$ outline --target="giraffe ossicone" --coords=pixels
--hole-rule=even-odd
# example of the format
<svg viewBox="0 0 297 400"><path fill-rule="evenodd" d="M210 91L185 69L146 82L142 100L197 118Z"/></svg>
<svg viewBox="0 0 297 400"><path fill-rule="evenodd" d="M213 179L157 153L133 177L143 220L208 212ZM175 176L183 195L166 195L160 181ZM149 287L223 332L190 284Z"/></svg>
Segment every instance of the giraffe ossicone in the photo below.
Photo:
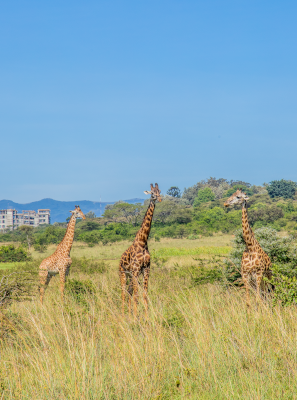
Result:
<svg viewBox="0 0 297 400"><path fill-rule="evenodd" d="M72 262L70 257L70 253L74 237L74 233L76 221L77 218L81 218L85 219L85 217L79 206L75 206L74 210L69 212L72 214L68 224L66 232L62 241L58 245L56 250L53 254L42 261L39 267L40 297L41 304L43 302L44 294L47 287L51 279L54 275L59 274L60 276L60 289L62 302L64 297L65 282Z"/></svg>
<svg viewBox="0 0 297 400"><path fill-rule="evenodd" d="M148 290L148 284L150 269L150 255L148 249L147 241L149 236L156 201L162 201L160 188L156 182L155 187L151 183L151 190L143 192L146 194L151 194L150 202L142 223L141 227L137 233L132 245L122 254L119 266L119 273L122 292L122 312L124 315L125 303L125 298L127 282L129 280L128 292L129 298L129 313L131 313L131 302L132 296L134 303L134 316L136 319L137 312L139 279L140 275L143 275L143 295L146 313L147 316L148 304L148 300L147 296Z"/></svg>
<svg viewBox="0 0 297 400"><path fill-rule="evenodd" d="M238 204L242 204L242 224L243 238L246 244L246 248L243 254L241 264L241 272L242 278L246 291L246 299L247 305L250 305L250 299L249 292L251 280L254 279L257 293L257 300L261 299L261 289L263 286L263 277L270 279L272 274L271 269L271 261L268 255L261 247L259 243L256 239L248 221L247 210L247 201L250 198L239 188L223 205L227 207Z"/></svg>

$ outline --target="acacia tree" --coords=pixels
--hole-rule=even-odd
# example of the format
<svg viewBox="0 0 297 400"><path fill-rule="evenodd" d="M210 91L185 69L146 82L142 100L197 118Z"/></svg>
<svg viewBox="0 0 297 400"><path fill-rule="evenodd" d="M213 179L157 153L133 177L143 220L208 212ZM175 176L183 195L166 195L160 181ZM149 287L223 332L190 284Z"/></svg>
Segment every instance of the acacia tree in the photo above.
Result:
<svg viewBox="0 0 297 400"><path fill-rule="evenodd" d="M136 226L139 220L141 211L143 207L140 203L133 204L122 202L118 202L114 204L106 206L103 216L105 218L113 220L115 222L123 222L130 223L134 226Z"/></svg>
<svg viewBox="0 0 297 400"><path fill-rule="evenodd" d="M86 218L91 218L89 219L96 218L96 214L92 211L89 211L89 212L85 214Z"/></svg>
<svg viewBox="0 0 297 400"><path fill-rule="evenodd" d="M18 229L26 235L27 245L28 243L28 248L30 251L30 248L33 242L33 227L28 225L21 225Z"/></svg>
<svg viewBox="0 0 297 400"><path fill-rule="evenodd" d="M181 191L178 187L174 186L173 186L168 189L167 194L172 197L179 198L181 197Z"/></svg>

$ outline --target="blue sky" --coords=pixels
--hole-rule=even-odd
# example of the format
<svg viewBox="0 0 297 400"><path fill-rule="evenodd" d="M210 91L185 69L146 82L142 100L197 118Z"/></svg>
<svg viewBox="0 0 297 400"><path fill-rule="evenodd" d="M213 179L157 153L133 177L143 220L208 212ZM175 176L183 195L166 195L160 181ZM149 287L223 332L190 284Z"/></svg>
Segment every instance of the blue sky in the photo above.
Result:
<svg viewBox="0 0 297 400"><path fill-rule="evenodd" d="M28 202L48 197L60 200L99 200L106 201L143 197L151 182L158 182L163 193L173 184L183 189L211 176L245 180L257 184L283 178L297 181L296 155L297 129L297 27L296 23L297 3L293 1L198 1L91 1L20 1L2 2L0 9L0 166L1 170L0 199L10 199L17 202Z"/></svg>

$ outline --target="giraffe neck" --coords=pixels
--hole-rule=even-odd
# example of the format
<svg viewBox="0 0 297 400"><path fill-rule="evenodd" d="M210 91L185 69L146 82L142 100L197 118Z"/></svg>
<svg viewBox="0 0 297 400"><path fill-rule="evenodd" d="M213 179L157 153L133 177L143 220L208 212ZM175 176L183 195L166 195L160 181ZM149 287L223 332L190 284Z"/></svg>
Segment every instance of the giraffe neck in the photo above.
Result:
<svg viewBox="0 0 297 400"><path fill-rule="evenodd" d="M242 226L243 236L247 249L250 251L254 249L256 242L253 232L250 226L248 221L247 210L247 205L245 200L242 207Z"/></svg>
<svg viewBox="0 0 297 400"><path fill-rule="evenodd" d="M74 237L74 233L76 221L76 217L73 215L72 215L68 224L67 229L65 235L63 239L59 245L57 249L58 250L69 256L73 242Z"/></svg>
<svg viewBox="0 0 297 400"><path fill-rule="evenodd" d="M155 202L151 199L150 203L143 220L142 225L136 236L135 241L136 242L137 242L144 247L146 245L148 238L150 232L153 215L155 207Z"/></svg>

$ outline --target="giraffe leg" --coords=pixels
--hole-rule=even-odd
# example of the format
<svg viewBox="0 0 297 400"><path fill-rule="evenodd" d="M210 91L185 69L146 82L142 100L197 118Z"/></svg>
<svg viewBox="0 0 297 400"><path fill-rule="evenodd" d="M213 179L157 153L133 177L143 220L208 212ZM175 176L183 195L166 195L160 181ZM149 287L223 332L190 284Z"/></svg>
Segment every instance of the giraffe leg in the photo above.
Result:
<svg viewBox="0 0 297 400"><path fill-rule="evenodd" d="M266 283L266 287L267 297L269 293L270 294L275 290L275 286L274 285L270 283ZM265 275L269 281L272 279L272 272L269 268L269 270L267 270Z"/></svg>
<svg viewBox="0 0 297 400"><path fill-rule="evenodd" d="M39 284L40 300L41 304L43 304L43 300L45 292L45 291L51 279L51 275L49 274L47 270L40 270L39 273L39 278L40 286Z"/></svg>
<svg viewBox="0 0 297 400"><path fill-rule="evenodd" d="M257 298L257 302L261 302L261 292L262 280L263 272L261 271L260 270L258 274L257 272L256 281L256 288L257 294L256 292Z"/></svg>
<svg viewBox="0 0 297 400"><path fill-rule="evenodd" d="M246 292L246 303L249 308L250 306L250 301L249 284L249 275L246 273L242 273L242 281L243 281Z"/></svg>
<svg viewBox="0 0 297 400"><path fill-rule="evenodd" d="M121 298L122 296L122 314L124 317L125 304L125 300L126 282L126 274L123 268L120 265L120 271L119 271L121 287L122 291Z"/></svg>
<svg viewBox="0 0 297 400"><path fill-rule="evenodd" d="M134 318L136 321L137 316L137 312L138 298L138 270L134 271L133 270L132 281L133 292L134 308Z"/></svg>
<svg viewBox="0 0 297 400"><path fill-rule="evenodd" d="M63 304L64 300L64 293L65 287L66 275L65 270L61 270L63 271L60 271L59 276L60 274L60 285L61 301Z"/></svg>
<svg viewBox="0 0 297 400"><path fill-rule="evenodd" d="M131 317L131 305L133 294L133 287L132 280L131 278L129 283L128 290L128 303L129 317Z"/></svg>
<svg viewBox="0 0 297 400"><path fill-rule="evenodd" d="M143 295L145 307L145 310L146 318L148 318L148 285L150 269L150 262L145 268L143 274L144 279L143 280Z"/></svg>

